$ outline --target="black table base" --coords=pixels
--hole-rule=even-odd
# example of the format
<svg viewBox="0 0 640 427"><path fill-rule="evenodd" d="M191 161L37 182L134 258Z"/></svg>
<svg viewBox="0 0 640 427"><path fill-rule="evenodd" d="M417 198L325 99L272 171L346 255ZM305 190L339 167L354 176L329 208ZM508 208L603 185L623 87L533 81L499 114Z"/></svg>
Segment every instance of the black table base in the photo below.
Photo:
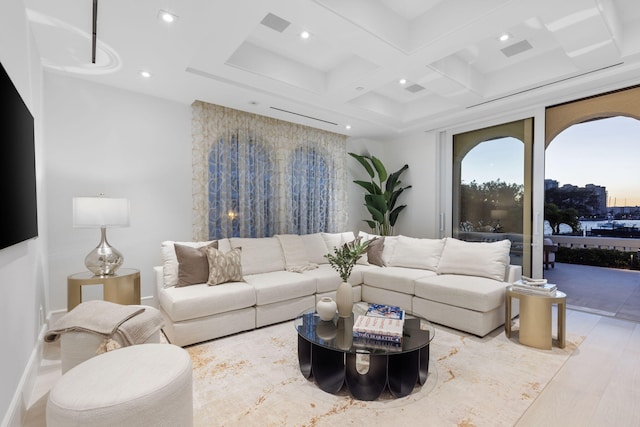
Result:
<svg viewBox="0 0 640 427"><path fill-rule="evenodd" d="M393 354L346 353L342 351L326 348L310 342L298 335L298 354L301 373L308 379L314 378L320 389L329 393L335 394L341 390L345 384L353 397L360 400L370 401L378 398L387 387L393 397L399 398L409 395L417 384L424 385L427 379L429 360L429 344L410 351ZM362 373L355 367L358 355L369 358L368 370Z"/></svg>

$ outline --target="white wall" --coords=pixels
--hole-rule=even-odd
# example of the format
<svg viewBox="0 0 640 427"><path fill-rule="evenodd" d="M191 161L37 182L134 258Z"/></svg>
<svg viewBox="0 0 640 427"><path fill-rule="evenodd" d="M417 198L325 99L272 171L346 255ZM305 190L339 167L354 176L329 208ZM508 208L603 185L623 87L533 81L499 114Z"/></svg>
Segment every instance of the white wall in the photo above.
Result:
<svg viewBox="0 0 640 427"><path fill-rule="evenodd" d="M437 211L439 166L436 133L419 132L400 136L391 140L377 140L355 139L349 141L348 151L363 154L373 155L381 159L390 174L408 163L409 167L401 177L403 187L411 184L412 188L405 190L397 203L408 205L399 216L393 233L419 237L439 238L439 224ZM364 206L364 190L352 182L354 179L369 180L369 176L355 159L350 159L348 163L349 171L349 230L371 232L364 220L372 218Z"/></svg>
<svg viewBox="0 0 640 427"><path fill-rule="evenodd" d="M35 119L35 142L37 177L39 237L13 246L0 251L0 323L3 329L0 357L0 422L4 425L17 425L21 422L19 413L12 419L8 408L24 406L24 396L16 394L16 390L29 387L29 383L34 378L27 378L26 371L27 365L35 359L35 351L39 333L42 329L43 318L40 314L40 307L46 308L46 266L47 262L45 253L46 237L46 210L44 203L46 190L42 180L43 171L41 115L41 68L39 64L38 52L34 50L34 42L28 29L23 0L8 0L3 2L0 17L0 61L20 93Z"/></svg>
<svg viewBox="0 0 640 427"><path fill-rule="evenodd" d="M191 240L191 106L180 104L59 75L45 71L44 82L44 100L46 147L45 151L49 239L48 252L50 271L51 310L66 310L66 287L68 275L86 270L83 257L99 243L100 233L98 229L72 229L72 198L76 196L96 196L103 192L106 196L129 198L131 205L130 227L109 229L107 234L110 244L122 252L125 259L123 267L140 269L141 275L141 295L145 304L153 305L154 287L153 266L160 265L160 245L163 240ZM86 299L100 298L102 294L90 295Z"/></svg>

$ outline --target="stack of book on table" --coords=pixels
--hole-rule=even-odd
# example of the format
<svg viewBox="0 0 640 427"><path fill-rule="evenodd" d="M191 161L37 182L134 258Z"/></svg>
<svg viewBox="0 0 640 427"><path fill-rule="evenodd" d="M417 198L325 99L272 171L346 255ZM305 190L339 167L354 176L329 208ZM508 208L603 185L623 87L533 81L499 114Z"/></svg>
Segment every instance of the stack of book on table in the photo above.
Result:
<svg viewBox="0 0 640 427"><path fill-rule="evenodd" d="M378 304L370 304L368 309L365 315L361 315L355 320L353 328L353 336L358 341L367 340L382 341L389 343L400 344L402 340L403 327L404 323L405 314L401 307Z"/></svg>
<svg viewBox="0 0 640 427"><path fill-rule="evenodd" d="M512 285L512 289L519 292L540 295L555 296L555 294L557 287L555 284L549 284L546 279L533 279L522 275L522 279L516 282Z"/></svg>

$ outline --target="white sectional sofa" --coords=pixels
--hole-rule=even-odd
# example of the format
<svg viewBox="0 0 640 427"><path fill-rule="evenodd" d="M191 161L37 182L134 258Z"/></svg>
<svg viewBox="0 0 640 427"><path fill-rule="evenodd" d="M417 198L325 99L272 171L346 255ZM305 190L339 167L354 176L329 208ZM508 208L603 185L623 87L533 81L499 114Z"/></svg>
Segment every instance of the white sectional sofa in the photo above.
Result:
<svg viewBox="0 0 640 427"><path fill-rule="evenodd" d="M165 319L165 333L172 343L184 346L292 319L303 310L314 306L322 296L334 297L341 280L324 256L336 246L355 239L354 232L340 233L318 233L306 235L279 235L268 238L238 238L222 239L215 242L180 242L168 241L162 243L162 266L155 267L158 306ZM397 305L433 322L481 336L504 324L505 288L521 277L521 267L509 265L509 241L486 243L470 243L450 238L440 239L422 239L403 236L388 236L377 241L355 267L349 281L353 286L354 300ZM206 253L212 243L221 254L240 253L241 275L234 280L214 285L206 284L206 271L193 278L189 272L208 267ZM360 233L366 240L377 236Z"/></svg>

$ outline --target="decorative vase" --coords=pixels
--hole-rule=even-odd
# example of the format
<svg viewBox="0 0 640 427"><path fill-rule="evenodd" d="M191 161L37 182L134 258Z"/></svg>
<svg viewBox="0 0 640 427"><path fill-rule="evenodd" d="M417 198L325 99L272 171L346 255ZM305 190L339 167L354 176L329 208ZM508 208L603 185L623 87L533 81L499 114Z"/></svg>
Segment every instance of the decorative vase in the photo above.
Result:
<svg viewBox="0 0 640 427"><path fill-rule="evenodd" d="M348 282L342 282L337 289L336 296L336 300L338 313L339 317L344 318L352 316L353 302L353 294L352 285Z"/></svg>
<svg viewBox="0 0 640 427"><path fill-rule="evenodd" d="M326 297L322 297L318 302L316 306L316 310L321 320L328 321L332 320L336 312L337 306L336 302L332 298Z"/></svg>

